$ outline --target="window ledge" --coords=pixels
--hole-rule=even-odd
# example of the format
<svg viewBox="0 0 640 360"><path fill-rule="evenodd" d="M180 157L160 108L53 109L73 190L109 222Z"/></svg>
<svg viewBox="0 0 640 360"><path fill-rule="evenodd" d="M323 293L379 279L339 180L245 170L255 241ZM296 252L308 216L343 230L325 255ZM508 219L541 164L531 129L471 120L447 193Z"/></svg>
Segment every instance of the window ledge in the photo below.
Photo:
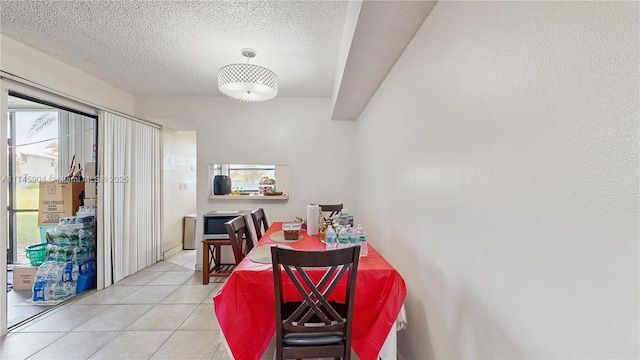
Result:
<svg viewBox="0 0 640 360"><path fill-rule="evenodd" d="M287 194L275 196L266 196L257 194L259 195L209 195L208 197L209 199L228 200L255 200L259 201L268 200L289 200L289 195Z"/></svg>

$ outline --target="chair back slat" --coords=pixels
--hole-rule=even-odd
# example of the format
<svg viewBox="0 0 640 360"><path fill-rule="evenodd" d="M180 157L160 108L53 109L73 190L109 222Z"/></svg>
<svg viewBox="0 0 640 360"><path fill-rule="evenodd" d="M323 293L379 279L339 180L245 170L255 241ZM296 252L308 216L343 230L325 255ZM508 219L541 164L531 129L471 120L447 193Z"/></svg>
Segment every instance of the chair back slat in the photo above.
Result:
<svg viewBox="0 0 640 360"><path fill-rule="evenodd" d="M316 286L320 289L324 288L328 281L331 280L337 268L337 266L333 266L327 271L325 273ZM301 315L303 311L307 309L306 303L301 303L299 307L297 308L295 312L292 313L290 317L293 318L297 318ZM285 271L287 271L287 268L285 268ZM298 291L300 291L300 288L298 288ZM305 291L307 290L302 290Z"/></svg>
<svg viewBox="0 0 640 360"><path fill-rule="evenodd" d="M225 225L232 247L236 264L239 264L255 245L250 231L249 230L244 216L239 216L225 223Z"/></svg>
<svg viewBox="0 0 640 360"><path fill-rule="evenodd" d="M303 251L284 249L275 247L271 248L274 274L276 303L277 331L283 331L303 333L318 333L334 331L341 331L346 336L350 336L350 327L353 305L354 288L359 256L359 246L342 249L322 251ZM292 313L282 319L283 305L282 283L285 276L294 286L303 300ZM328 299L346 274L346 289L345 298L333 302ZM318 278L317 273L315 277L309 275L311 271L317 272L319 270L325 270L319 281L314 282L313 278Z"/></svg>
<svg viewBox="0 0 640 360"><path fill-rule="evenodd" d="M299 310L308 309L308 311L301 317L296 317L295 315L302 311L297 311L287 320L293 322L304 323L308 322L313 315L317 316L322 321L327 325L331 324L332 320L326 315L331 315L335 321L342 321L342 318L325 299L330 295L331 290L326 290L321 293L317 290L322 288L321 286L313 284L302 267L296 267L298 276L302 278L308 289L310 289L310 293L306 291L299 279L291 270L290 266L285 266L285 269L290 278L304 299L304 302L300 305ZM327 273L331 271L330 269Z"/></svg>
<svg viewBox="0 0 640 360"><path fill-rule="evenodd" d="M343 208L343 204L336 204L332 205L319 205L320 209L323 213L331 213L327 216L324 216L324 220L326 221L327 219L332 217L340 212Z"/></svg>
<svg viewBox="0 0 640 360"><path fill-rule="evenodd" d="M263 235L263 228L265 233L269 227L265 212L264 212L263 208L259 208L251 212L251 216L258 241Z"/></svg>

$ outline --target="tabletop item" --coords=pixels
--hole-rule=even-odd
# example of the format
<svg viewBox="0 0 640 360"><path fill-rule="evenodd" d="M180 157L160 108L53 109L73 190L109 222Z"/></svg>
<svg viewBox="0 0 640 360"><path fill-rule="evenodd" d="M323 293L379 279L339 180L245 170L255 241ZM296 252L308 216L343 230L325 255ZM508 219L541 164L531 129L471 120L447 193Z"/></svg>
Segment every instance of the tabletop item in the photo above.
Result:
<svg viewBox="0 0 640 360"><path fill-rule="evenodd" d="M349 246L349 233L345 227L342 227L338 233L338 248L343 248Z"/></svg>
<svg viewBox="0 0 640 360"><path fill-rule="evenodd" d="M313 236L318 235L318 227L319 225L318 220L318 216L320 212L320 206L311 204L307 206L307 234Z"/></svg>
<svg viewBox="0 0 640 360"><path fill-rule="evenodd" d="M298 232L298 233L297 237L293 240L291 240L285 239L285 236L284 231L280 230L282 231L277 231L270 234L269 236L270 240L277 242L283 242L285 243L298 241L303 239L304 237L302 233Z"/></svg>
<svg viewBox="0 0 640 360"><path fill-rule="evenodd" d="M328 250L336 248L337 242L336 244L337 239L337 235L335 231L331 225L329 225L326 232L326 249Z"/></svg>
<svg viewBox="0 0 640 360"><path fill-rule="evenodd" d="M271 247L277 246L281 248L292 249L290 246L285 245L273 244L265 245L256 247L247 255L251 261L258 263L267 264L272 264L271 253Z"/></svg>
<svg viewBox="0 0 640 360"><path fill-rule="evenodd" d="M298 240L299 234L300 236L301 224L299 223L284 223L282 226L282 231L284 234L284 240Z"/></svg>
<svg viewBox="0 0 640 360"><path fill-rule="evenodd" d="M364 257L368 255L368 250L367 235L363 228L362 224L358 224L357 228L357 232L359 237L359 243L361 247L360 253L360 257Z"/></svg>
<svg viewBox="0 0 640 360"><path fill-rule="evenodd" d="M348 212L348 210L343 208L339 216L339 224L343 226L347 226L348 224L349 217Z"/></svg>

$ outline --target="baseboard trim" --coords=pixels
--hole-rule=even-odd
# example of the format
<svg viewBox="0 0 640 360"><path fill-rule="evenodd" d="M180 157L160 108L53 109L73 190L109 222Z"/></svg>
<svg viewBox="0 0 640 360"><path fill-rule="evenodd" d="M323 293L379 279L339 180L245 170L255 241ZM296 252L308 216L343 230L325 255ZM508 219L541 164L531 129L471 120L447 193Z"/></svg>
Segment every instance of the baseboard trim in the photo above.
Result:
<svg viewBox="0 0 640 360"><path fill-rule="evenodd" d="M168 250L163 252L163 260L168 258L174 255L183 250L183 245L181 244L179 245L174 247Z"/></svg>

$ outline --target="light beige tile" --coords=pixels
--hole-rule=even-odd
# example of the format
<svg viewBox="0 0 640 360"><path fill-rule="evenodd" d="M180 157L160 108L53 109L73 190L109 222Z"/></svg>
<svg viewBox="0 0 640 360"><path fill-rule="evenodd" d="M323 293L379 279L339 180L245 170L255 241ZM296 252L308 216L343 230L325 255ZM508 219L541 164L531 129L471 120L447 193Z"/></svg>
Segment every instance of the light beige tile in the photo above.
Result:
<svg viewBox="0 0 640 360"><path fill-rule="evenodd" d="M176 330L196 309L197 305L193 304L170 304L166 305L163 304L154 306L149 312L145 314L126 329L132 331L137 330Z"/></svg>
<svg viewBox="0 0 640 360"><path fill-rule="evenodd" d="M80 325L87 321L94 316L108 309L112 305L95 305L74 303L63 308L56 312L41 319L38 319L25 328L20 331L23 332L51 332L70 331Z"/></svg>
<svg viewBox="0 0 640 360"><path fill-rule="evenodd" d="M157 286L147 285L142 287L120 302L122 304L157 304L178 288L178 285Z"/></svg>
<svg viewBox="0 0 640 360"><path fill-rule="evenodd" d="M217 286L214 284L207 285L181 285L160 303L194 303L198 304L204 301L206 296L210 295L208 294Z"/></svg>
<svg viewBox="0 0 640 360"><path fill-rule="evenodd" d="M170 331L123 331L116 336L112 341L108 343L89 359L106 359L110 360L121 359L131 360L138 359L149 359L162 345L169 337L173 333Z"/></svg>
<svg viewBox="0 0 640 360"><path fill-rule="evenodd" d="M77 303L84 304L116 304L132 294L142 287L138 286L112 286L99 291L95 291L93 294L87 295L80 299Z"/></svg>
<svg viewBox="0 0 640 360"><path fill-rule="evenodd" d="M110 308L93 317L83 324L73 330L74 331L116 331L123 330L139 319L152 309L154 305L112 305Z"/></svg>
<svg viewBox="0 0 640 360"><path fill-rule="evenodd" d="M203 302L204 303L212 304L214 303L213 299L214 297L218 292L222 286L222 284L218 284L207 296Z"/></svg>
<svg viewBox="0 0 640 360"><path fill-rule="evenodd" d="M178 259L168 259L170 260L166 260L166 261L174 264L180 267L190 270L194 270L195 268L195 261L190 260Z"/></svg>
<svg viewBox="0 0 640 360"><path fill-rule="evenodd" d="M87 359L95 353L120 332L72 332L67 334L35 354L31 359L61 359L65 360L74 359Z"/></svg>
<svg viewBox="0 0 640 360"><path fill-rule="evenodd" d="M156 271L140 271L136 273L125 278L121 280L114 285L118 286L141 285L146 285L153 280L162 275L162 272Z"/></svg>
<svg viewBox="0 0 640 360"><path fill-rule="evenodd" d="M6 360L25 359L52 343L64 335L64 332L55 333L51 332L46 333L10 333L4 337L0 337L0 359Z"/></svg>
<svg viewBox="0 0 640 360"><path fill-rule="evenodd" d="M214 309L212 304L200 304L196 309L182 324L177 330L214 330L219 331L220 326L215 315Z"/></svg>
<svg viewBox="0 0 640 360"><path fill-rule="evenodd" d="M193 275L188 279L186 280L184 284L186 285L190 284L195 285L199 284L202 285L202 271L198 270L199 271L194 271Z"/></svg>
<svg viewBox="0 0 640 360"><path fill-rule="evenodd" d="M195 262L197 253L196 250L183 250L179 252L172 256L167 259L168 261L175 260L177 261L190 260Z"/></svg>
<svg viewBox="0 0 640 360"><path fill-rule="evenodd" d="M268 347L263 354L261 358L261 360L270 360L275 359L275 336L273 336L268 346Z"/></svg>
<svg viewBox="0 0 640 360"><path fill-rule="evenodd" d="M162 272L171 271L179 266L165 261L160 261L156 263L143 269L142 271L158 271Z"/></svg>
<svg viewBox="0 0 640 360"><path fill-rule="evenodd" d="M219 331L176 331L162 346L154 355L151 359L208 359L212 358L219 344Z"/></svg>
<svg viewBox="0 0 640 360"><path fill-rule="evenodd" d="M155 279L150 282L149 285L181 285L191 277L192 277L193 273L189 271L169 271L164 273Z"/></svg>
<svg viewBox="0 0 640 360"><path fill-rule="evenodd" d="M217 349L212 359L213 360L229 360L230 358L227 354L225 349L223 345L221 344L220 344Z"/></svg>

